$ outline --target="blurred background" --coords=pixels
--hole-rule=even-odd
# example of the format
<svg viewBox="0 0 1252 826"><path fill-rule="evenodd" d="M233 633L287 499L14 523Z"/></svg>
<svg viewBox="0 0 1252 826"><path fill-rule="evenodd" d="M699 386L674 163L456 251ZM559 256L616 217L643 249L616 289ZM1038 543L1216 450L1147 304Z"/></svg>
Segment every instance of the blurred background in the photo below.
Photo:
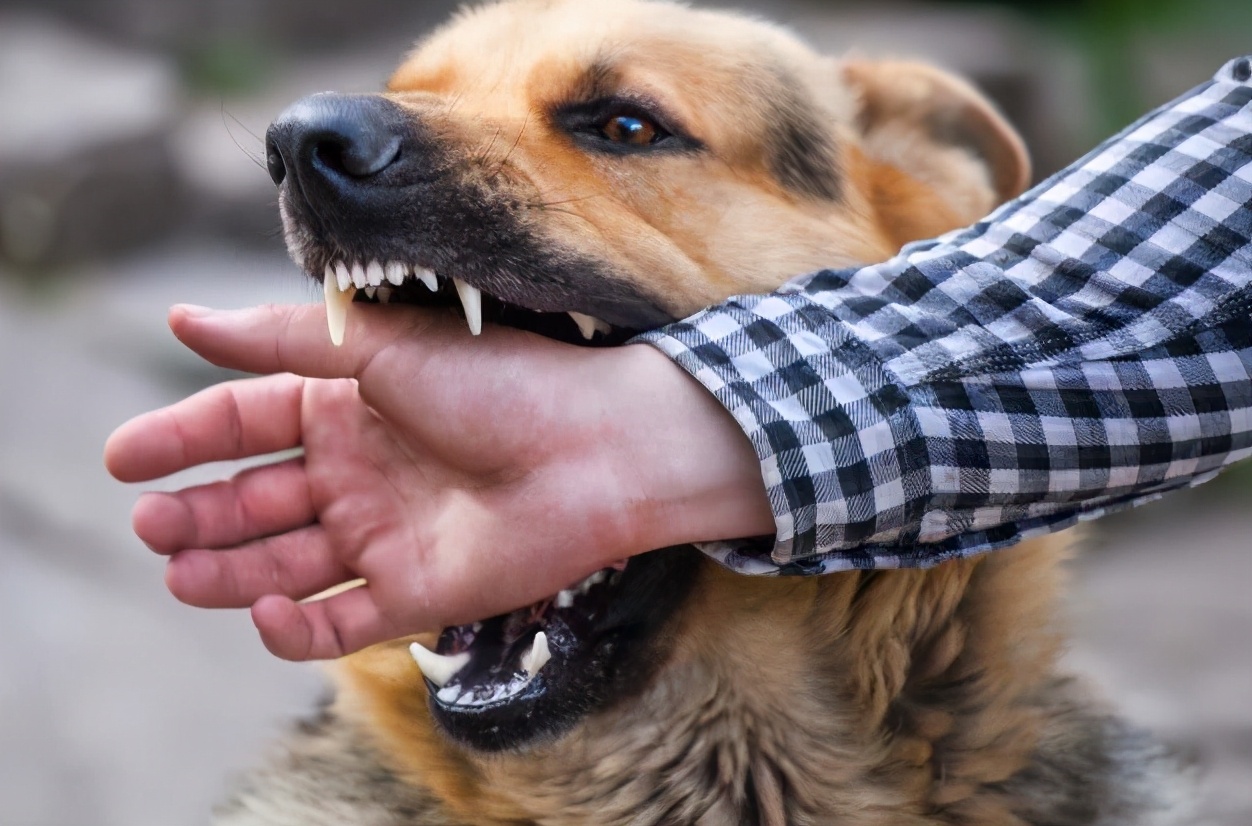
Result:
<svg viewBox="0 0 1252 826"><path fill-rule="evenodd" d="M376 90L415 36L445 17L454 3L411 0L0 0L0 821L8 826L179 826L203 823L228 774L250 764L286 720L310 707L323 688L317 668L284 664L265 655L245 614L196 611L176 604L161 585L162 565L130 534L128 512L137 491L109 481L99 463L103 440L116 424L223 377L177 348L164 325L165 310L176 301L226 307L317 298L283 253L273 189L263 168L261 134L286 104L310 92ZM1252 473L1245 466L1203 488L1097 523L1074 570L1072 661L1133 717L1194 752L1208 769L1205 825L1248 826L1252 819ZM1060 167L1135 117L1209 77L1226 59L1252 50L1252 4L1244 0L1036 0L1004 3L758 2L748 8L795 26L820 49L928 58L967 74L994 96L1027 137L1041 175ZM173 487L231 472L221 466L171 481Z"/></svg>

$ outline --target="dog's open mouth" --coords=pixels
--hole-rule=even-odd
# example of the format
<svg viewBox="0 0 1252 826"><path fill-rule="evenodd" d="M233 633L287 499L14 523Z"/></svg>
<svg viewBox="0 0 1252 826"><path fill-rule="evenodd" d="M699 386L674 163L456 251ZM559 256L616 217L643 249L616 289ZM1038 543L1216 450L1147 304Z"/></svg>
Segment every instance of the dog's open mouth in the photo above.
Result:
<svg viewBox="0 0 1252 826"><path fill-rule="evenodd" d="M516 747L563 732L586 714L641 689L664 656L661 628L691 587L699 555L694 549L665 549L600 570L554 596L508 614L465 625L444 628L433 652L414 642L409 648L428 685L432 713L449 735L475 748L493 751Z"/></svg>
<svg viewBox="0 0 1252 826"><path fill-rule="evenodd" d="M365 264L334 263L326 266L322 276L329 332L333 344L340 345L346 336L354 302L399 303L435 307L459 308L472 334L480 335L484 321L525 330L572 344L605 346L623 343L639 331L619 327L615 329L605 321L576 311L542 312L496 298L459 278L443 276L424 266L391 262L384 264L372 261Z"/></svg>
<svg viewBox="0 0 1252 826"><path fill-rule="evenodd" d="M603 569L548 598L508 614L444 629L433 652L415 643L409 649L426 682L433 716L450 736L473 748L491 751L514 748L562 733L590 712L642 688L663 653L660 629L686 595L694 577L699 552L670 549L633 558ZM373 262L361 264L335 261L318 268L323 281L330 337L338 345L349 334L353 307L358 303L409 304L462 315L471 332L479 335L485 322L513 327L572 344L601 347L623 343L638 332L573 311L546 312L498 298L455 276L439 274L423 265Z"/></svg>
<svg viewBox="0 0 1252 826"><path fill-rule="evenodd" d="M434 653L414 642L410 650L427 680L437 688L435 700L445 706L482 708L515 700L530 688L549 663L558 660L552 671L560 671L560 664L577 656L596 635L595 619L606 612L628 564L624 561L597 572L571 588L519 610L484 621L443 629Z"/></svg>
<svg viewBox="0 0 1252 826"><path fill-rule="evenodd" d="M439 111L419 102L407 107L377 95L341 96L327 93L296 102L266 131L267 165L279 192L284 231L293 260L323 286L330 340L337 346L352 338L353 318L361 303L414 305L460 316L474 336L491 324L519 329L575 346L611 346L627 342L637 333L675 320L659 299L607 261L547 234L547 208L537 190L478 163L449 143L433 123ZM585 715L641 689L665 652L664 626L691 588L701 555L692 548L654 552L602 570L547 599L512 613L444 630L434 650L411 649L426 681L433 715L445 732L465 745L484 750L515 748L566 731Z"/></svg>

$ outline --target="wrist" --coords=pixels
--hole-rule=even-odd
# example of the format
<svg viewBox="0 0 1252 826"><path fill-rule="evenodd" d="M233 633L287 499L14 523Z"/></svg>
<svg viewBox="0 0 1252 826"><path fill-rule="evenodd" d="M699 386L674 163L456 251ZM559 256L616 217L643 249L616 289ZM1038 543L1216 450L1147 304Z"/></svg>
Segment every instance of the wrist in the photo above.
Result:
<svg viewBox="0 0 1252 826"><path fill-rule="evenodd" d="M713 394L665 355L649 345L639 344L616 349L618 362L610 373L622 433L611 448L618 473L630 480L637 533L630 538L635 553L672 545L774 534L775 525L757 455L741 427Z"/></svg>

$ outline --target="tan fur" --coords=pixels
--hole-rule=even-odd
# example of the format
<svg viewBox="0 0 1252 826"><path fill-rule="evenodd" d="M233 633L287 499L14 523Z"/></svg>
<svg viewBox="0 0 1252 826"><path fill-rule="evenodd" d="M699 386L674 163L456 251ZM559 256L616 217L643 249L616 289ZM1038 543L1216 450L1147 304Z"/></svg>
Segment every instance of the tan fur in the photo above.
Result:
<svg viewBox="0 0 1252 826"><path fill-rule="evenodd" d="M433 727L423 683L400 641L376 647L341 664L334 741L353 743L427 803L389 823L536 824L838 824L842 826L997 826L1114 823L1074 814L1079 791L1046 777L1111 762L1104 725L1054 672L1060 638L1053 613L1066 541L1053 537L930 570L855 572L808 578L749 578L705 561L694 593L670 624L669 658L636 698L591 715L564 737L518 754L479 756L451 744ZM745 18L638 0L521 0L465 13L422 43L393 76L388 91L460 154L463 168L524 203L525 221L558 243L612 264L613 271L660 297L677 317L736 293L764 291L808 270L886 259L903 243L969 223L1024 187L1030 172L1015 133L970 86L935 69L905 62L837 61L819 56L779 29ZM588 66L606 62L607 83L654 96L710 149L698 156L606 159L574 147L541 114L555 104L584 95ZM785 185L767 151L788 118L819 124L831 151L838 196L820 197ZM307 793L350 796L328 771L289 774L292 801ZM314 823L319 804L308 804L306 822ZM411 811L397 796L390 810Z"/></svg>
<svg viewBox="0 0 1252 826"><path fill-rule="evenodd" d="M781 30L746 18L653 2L582 0L549 3L530 0L470 11L426 40L391 78L390 93L464 148L466 165L491 169L494 187L520 192L531 205L531 218L562 243L614 264L616 271L660 294L672 315L682 316L734 293L770 290L789 277L817 269L883 260L902 243L977 219L997 201L1017 193L1028 177L1028 162L1014 133L969 86L926 66L896 63L841 63L818 55ZM657 98L713 150L697 160L661 156L632 164L592 156L558 135L539 113L553 104L577 98L587 66L610 58L616 85ZM784 109L815 120L832 140L843 188L838 202L804 197L788 190L769 173L763 140L778 128L776 104L785 91ZM994 151L996 168L990 170L964 145L947 143L930 128L942 112L961 118L976 115L966 126ZM989 177L1005 182L999 191L988 187Z"/></svg>

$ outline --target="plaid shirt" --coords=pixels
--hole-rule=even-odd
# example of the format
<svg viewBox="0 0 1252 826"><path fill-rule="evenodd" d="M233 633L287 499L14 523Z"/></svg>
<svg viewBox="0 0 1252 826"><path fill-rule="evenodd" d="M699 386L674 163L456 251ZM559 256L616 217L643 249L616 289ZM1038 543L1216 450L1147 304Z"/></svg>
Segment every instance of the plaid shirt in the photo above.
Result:
<svg viewBox="0 0 1252 826"><path fill-rule="evenodd" d="M1230 61L1211 81L1150 115L975 226L908 247L882 265L807 275L766 296L741 296L644 336L710 389L743 427L758 454L777 524L775 544L747 541L706 544L704 550L735 570L753 573L818 573L851 568L925 566L1004 546L1210 479L1223 467L1252 454L1252 58Z"/></svg>

